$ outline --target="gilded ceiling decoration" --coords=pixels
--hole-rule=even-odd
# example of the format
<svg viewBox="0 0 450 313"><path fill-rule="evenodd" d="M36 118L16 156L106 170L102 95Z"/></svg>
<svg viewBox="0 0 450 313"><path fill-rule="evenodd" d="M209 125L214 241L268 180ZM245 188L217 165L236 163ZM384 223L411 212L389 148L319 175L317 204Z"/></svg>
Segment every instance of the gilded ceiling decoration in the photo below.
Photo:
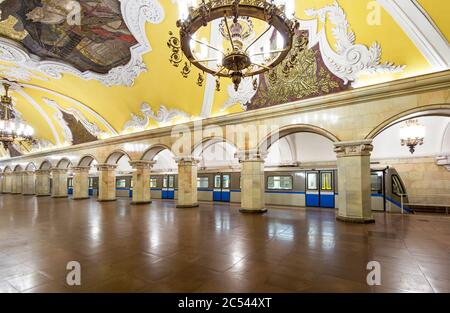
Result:
<svg viewBox="0 0 450 313"><path fill-rule="evenodd" d="M345 85L343 80L332 74L324 64L320 52L317 45L313 48L308 49L308 35L306 31L298 34L295 39L295 48L290 53L289 58L292 54L296 54L299 60L295 63L286 75L284 67L278 67L273 71L261 75L260 80L259 87L255 95L252 99L246 106L247 110L251 110L275 105L294 101L306 98L338 92L349 88L349 85Z"/></svg>
<svg viewBox="0 0 450 313"><path fill-rule="evenodd" d="M32 53L44 59L57 59L71 64L80 71L91 71L104 74L113 68L128 63L131 57L130 50L137 42L127 27L121 15L119 0L109 0L93 1L83 0L79 1L65 0L5 0L0 4L1 16L3 23L2 33L7 35L10 39L17 40ZM11 27L9 32L5 31L5 26Z"/></svg>

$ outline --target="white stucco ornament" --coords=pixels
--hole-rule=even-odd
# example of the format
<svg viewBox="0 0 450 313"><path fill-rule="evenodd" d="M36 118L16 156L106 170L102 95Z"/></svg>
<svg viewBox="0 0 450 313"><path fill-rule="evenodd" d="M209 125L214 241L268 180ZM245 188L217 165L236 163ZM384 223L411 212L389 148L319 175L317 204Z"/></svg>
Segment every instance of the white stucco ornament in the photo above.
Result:
<svg viewBox="0 0 450 313"><path fill-rule="evenodd" d="M4 38L0 38L0 61L9 62L21 69L12 71L11 78L20 78L26 81L37 77L36 73L48 78L61 79L64 74L71 74L76 76L85 80L96 80L107 86L132 86L135 79L143 72L147 70L146 66L143 61L143 55L151 51L151 47L145 31L145 26L146 22L157 24L161 23L165 16L164 9L158 0L119 0L121 5L121 10L123 18L132 35L134 36L138 43L134 46L130 48L131 56L130 61L125 65L116 67L112 69L106 74L101 74L90 71L81 72L71 65L58 61L43 60L36 56L30 54L22 47L15 42ZM3 76L7 76L8 71L0 68L0 72Z"/></svg>

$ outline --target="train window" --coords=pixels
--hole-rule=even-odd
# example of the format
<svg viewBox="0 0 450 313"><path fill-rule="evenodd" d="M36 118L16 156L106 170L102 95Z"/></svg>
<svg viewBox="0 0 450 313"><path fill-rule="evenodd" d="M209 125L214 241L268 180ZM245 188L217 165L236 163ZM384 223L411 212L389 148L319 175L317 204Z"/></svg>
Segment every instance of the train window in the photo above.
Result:
<svg viewBox="0 0 450 313"><path fill-rule="evenodd" d="M318 173L308 173L307 176L307 184L308 190L317 190L318 188Z"/></svg>
<svg viewBox="0 0 450 313"><path fill-rule="evenodd" d="M73 180L74 179L70 178L68 180L68 187L73 187Z"/></svg>
<svg viewBox="0 0 450 313"><path fill-rule="evenodd" d="M92 188L93 186L93 178L89 178L88 180L89 184L89 188Z"/></svg>
<svg viewBox="0 0 450 313"><path fill-rule="evenodd" d="M382 194L382 176L380 176L377 174L371 174L371 190L372 192L376 192L378 194Z"/></svg>
<svg viewBox="0 0 450 313"><path fill-rule="evenodd" d="M330 172L322 172L321 175L321 190L325 191L332 190L333 186L332 177L332 173Z"/></svg>
<svg viewBox="0 0 450 313"><path fill-rule="evenodd" d="M396 175L392 175L392 193L393 193L399 196L405 194L405 191L402 184L401 185L400 178Z"/></svg>
<svg viewBox="0 0 450 313"><path fill-rule="evenodd" d="M169 176L169 188L174 188L175 184L175 181L174 176Z"/></svg>
<svg viewBox="0 0 450 313"><path fill-rule="evenodd" d="M150 178L150 188L156 188L157 186L157 178Z"/></svg>
<svg viewBox="0 0 450 313"><path fill-rule="evenodd" d="M132 179L130 183L131 188L133 188L134 184L134 182Z"/></svg>
<svg viewBox="0 0 450 313"><path fill-rule="evenodd" d="M267 186L268 184L268 189L273 190L291 190L293 185L293 181L292 176L269 176Z"/></svg>
<svg viewBox="0 0 450 313"><path fill-rule="evenodd" d="M231 188L230 187L230 175L223 175L222 186L222 188L227 189Z"/></svg>
<svg viewBox="0 0 450 313"><path fill-rule="evenodd" d="M214 188L221 188L221 175L216 175L214 179Z"/></svg>
<svg viewBox="0 0 450 313"><path fill-rule="evenodd" d="M167 188L167 176L163 178L163 188Z"/></svg>
<svg viewBox="0 0 450 313"><path fill-rule="evenodd" d="M126 180L124 179L118 179L116 182L116 188L126 188Z"/></svg>
<svg viewBox="0 0 450 313"><path fill-rule="evenodd" d="M207 177L198 177L197 180L197 188L208 188L209 186L209 178Z"/></svg>

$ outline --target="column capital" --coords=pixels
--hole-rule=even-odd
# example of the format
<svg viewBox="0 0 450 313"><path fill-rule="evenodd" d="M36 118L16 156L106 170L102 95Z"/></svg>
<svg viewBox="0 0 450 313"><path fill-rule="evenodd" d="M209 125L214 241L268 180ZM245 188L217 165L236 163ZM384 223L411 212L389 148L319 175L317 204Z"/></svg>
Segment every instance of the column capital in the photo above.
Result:
<svg viewBox="0 0 450 313"><path fill-rule="evenodd" d="M34 175L35 173L35 171L29 170L25 171L23 173L28 176Z"/></svg>
<svg viewBox="0 0 450 313"><path fill-rule="evenodd" d="M372 140L360 140L356 141L352 141L338 142L334 143L334 151L337 155L338 158L342 157L357 156L369 156L373 150Z"/></svg>
<svg viewBox="0 0 450 313"><path fill-rule="evenodd" d="M105 163L103 164L98 164L96 165L97 169L97 170L102 171L111 171L116 169L117 168L117 164L111 164Z"/></svg>
<svg viewBox="0 0 450 313"><path fill-rule="evenodd" d="M36 171L35 169L35 174L50 174L50 169L37 169Z"/></svg>
<svg viewBox="0 0 450 313"><path fill-rule="evenodd" d="M89 171L91 167L89 166L74 166L70 168L74 171L81 172L86 171L84 172L89 172Z"/></svg>
<svg viewBox="0 0 450 313"><path fill-rule="evenodd" d="M68 171L68 169L60 168L52 168L51 171L53 173L67 173Z"/></svg>
<svg viewBox="0 0 450 313"><path fill-rule="evenodd" d="M235 156L239 159L239 162L244 162L248 161L255 162L264 162L267 156L267 153L259 151L258 149L251 149L247 150L241 150L237 151Z"/></svg>
<svg viewBox="0 0 450 313"><path fill-rule="evenodd" d="M154 165L157 162L155 161L138 160L136 161L129 161L130 166L134 169L141 169L146 168L151 169Z"/></svg>
<svg viewBox="0 0 450 313"><path fill-rule="evenodd" d="M194 165L198 164L200 162L200 158L192 156L180 156L178 157L174 157L175 162L178 164L188 163L192 163Z"/></svg>

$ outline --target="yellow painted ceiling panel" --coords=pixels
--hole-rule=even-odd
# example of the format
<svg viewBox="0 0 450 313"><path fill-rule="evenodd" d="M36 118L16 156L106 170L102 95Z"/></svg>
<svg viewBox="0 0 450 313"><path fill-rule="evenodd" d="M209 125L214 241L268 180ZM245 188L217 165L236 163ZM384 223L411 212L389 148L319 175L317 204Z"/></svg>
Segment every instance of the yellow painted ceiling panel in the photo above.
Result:
<svg viewBox="0 0 450 313"><path fill-rule="evenodd" d="M419 3L428 14L448 41L450 40L450 24L449 19L450 5L450 1L444 0L418 0Z"/></svg>

